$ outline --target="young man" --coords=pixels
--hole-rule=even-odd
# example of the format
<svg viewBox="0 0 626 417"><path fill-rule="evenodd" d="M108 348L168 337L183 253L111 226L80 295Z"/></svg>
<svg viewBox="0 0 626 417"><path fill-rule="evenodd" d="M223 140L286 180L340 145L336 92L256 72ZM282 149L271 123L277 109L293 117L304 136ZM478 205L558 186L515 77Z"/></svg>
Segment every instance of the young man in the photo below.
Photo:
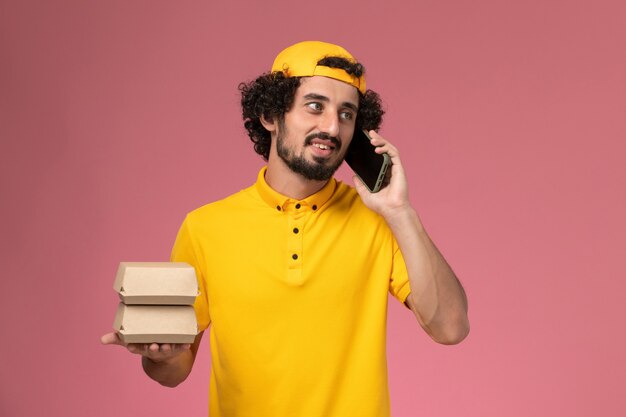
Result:
<svg viewBox="0 0 626 417"><path fill-rule="evenodd" d="M254 185L227 198L192 211L181 226L172 254L172 260L191 263L196 269L200 291L195 307L201 332L193 345L127 345L128 350L141 355L146 374L165 386L175 386L184 380L191 370L204 330L209 329L212 363L209 404L211 416L297 417L314 416L389 416L385 346L385 332L388 291L412 310L423 329L438 343L456 344L468 335L467 301L460 283L426 233L415 210L410 205L406 178L397 148L376 133L383 114L377 94L366 89L362 66L342 47L322 42L303 42L285 49L278 55L270 72L241 87L244 122L257 152L267 160ZM342 161L355 129L367 128L378 151L389 154L392 164L389 182L380 192L373 194L355 177L354 189L331 178ZM122 344L114 333L103 336L104 344Z"/></svg>

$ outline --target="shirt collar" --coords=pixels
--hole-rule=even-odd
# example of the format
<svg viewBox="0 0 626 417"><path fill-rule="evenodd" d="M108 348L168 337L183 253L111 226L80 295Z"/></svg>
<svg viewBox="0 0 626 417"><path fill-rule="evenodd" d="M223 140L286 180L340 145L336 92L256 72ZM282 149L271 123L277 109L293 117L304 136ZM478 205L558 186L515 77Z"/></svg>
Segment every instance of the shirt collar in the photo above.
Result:
<svg viewBox="0 0 626 417"><path fill-rule="evenodd" d="M330 198L333 194L336 188L336 180L332 178L317 192L303 199L298 200L287 197L279 193L270 187L265 180L265 174L268 166L264 166L259 172L255 186L257 191L263 200L272 208L282 211L293 206L297 208L304 207L308 207L315 211L323 206Z"/></svg>

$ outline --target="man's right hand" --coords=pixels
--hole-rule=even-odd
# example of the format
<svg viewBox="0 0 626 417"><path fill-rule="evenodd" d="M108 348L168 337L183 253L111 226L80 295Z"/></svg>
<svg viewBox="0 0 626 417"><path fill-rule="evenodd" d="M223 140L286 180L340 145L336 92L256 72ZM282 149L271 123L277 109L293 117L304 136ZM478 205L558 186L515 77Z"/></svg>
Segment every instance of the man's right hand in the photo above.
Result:
<svg viewBox="0 0 626 417"><path fill-rule="evenodd" d="M122 341L116 332L104 334L101 338L101 343L104 345L118 345L126 348L129 352L141 355L155 363L166 362L176 357L191 348L191 344L159 344L155 343L139 344L127 344Z"/></svg>
<svg viewBox="0 0 626 417"><path fill-rule="evenodd" d="M170 387L175 387L186 379L191 371L202 336L204 332L200 332L197 336L193 344L159 344L155 343L147 344L127 344L121 341L117 333L110 333L106 334L101 337L101 343L105 345L118 345L124 347L130 352L142 356L142 365L144 370L148 376L162 385Z"/></svg>

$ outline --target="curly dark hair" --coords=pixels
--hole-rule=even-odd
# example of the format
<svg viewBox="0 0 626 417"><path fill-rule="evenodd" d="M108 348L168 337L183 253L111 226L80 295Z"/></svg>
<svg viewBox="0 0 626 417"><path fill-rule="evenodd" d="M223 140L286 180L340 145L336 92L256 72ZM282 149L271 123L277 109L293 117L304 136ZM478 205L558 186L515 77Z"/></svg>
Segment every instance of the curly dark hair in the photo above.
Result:
<svg viewBox="0 0 626 417"><path fill-rule="evenodd" d="M269 155L271 140L270 132L265 129L261 122L261 116L270 119L284 120L284 115L292 106L296 91L300 84L301 77L286 77L281 71L272 73L265 73L249 83L240 83L238 87L242 95L241 99L242 113L245 127L257 153L267 160ZM379 95L372 90L366 90L365 94L359 93L359 107L356 120L356 128L370 130L378 130L382 121L384 113ZM318 61L318 65L342 69L351 75L359 77L365 73L365 68L359 63L352 62L342 57L326 57Z"/></svg>

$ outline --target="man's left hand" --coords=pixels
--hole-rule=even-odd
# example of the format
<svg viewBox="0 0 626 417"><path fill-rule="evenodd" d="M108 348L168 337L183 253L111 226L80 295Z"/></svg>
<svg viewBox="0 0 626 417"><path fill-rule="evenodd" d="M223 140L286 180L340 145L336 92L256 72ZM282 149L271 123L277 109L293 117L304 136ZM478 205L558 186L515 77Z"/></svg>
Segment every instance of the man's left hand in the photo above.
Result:
<svg viewBox="0 0 626 417"><path fill-rule="evenodd" d="M388 169L389 181L378 193L371 193L360 180L358 177L354 176L353 179L356 189L365 205L388 220L398 213L411 208L408 193L408 185L397 148L373 130L368 132L371 138L371 143L376 147L375 152L381 154L386 152L389 156L391 161L391 165Z"/></svg>

